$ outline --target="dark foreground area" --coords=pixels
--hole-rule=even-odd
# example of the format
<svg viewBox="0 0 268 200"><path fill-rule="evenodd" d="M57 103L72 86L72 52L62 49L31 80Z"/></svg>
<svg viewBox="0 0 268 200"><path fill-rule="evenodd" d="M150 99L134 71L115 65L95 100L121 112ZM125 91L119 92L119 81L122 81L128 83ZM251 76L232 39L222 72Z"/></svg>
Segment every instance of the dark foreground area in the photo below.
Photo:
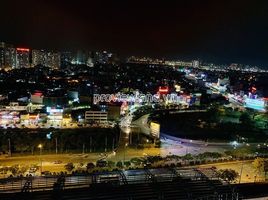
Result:
<svg viewBox="0 0 268 200"><path fill-rule="evenodd" d="M100 172L87 175L65 175L49 177L38 177L14 179L1 179L0 199L3 200L92 200L96 199L119 200L157 200L236 200L268 196L268 183L231 184L215 177L214 169L206 168L201 169L193 168L157 168L149 169L130 170L107 172Z"/></svg>
<svg viewBox="0 0 268 200"><path fill-rule="evenodd" d="M262 197L268 195L268 184L250 184L228 185L223 185L218 181L211 181L197 180L193 181L187 180L175 180L171 182L151 183L144 183L124 185L116 186L118 185L104 184L93 185L89 188L83 188L62 190L61 192L49 191L32 192L23 193L1 194L0 196L1 200L24 200L28 199L35 200L91 200L97 199L118 200L132 200L136 199L143 200L157 200L155 199L164 200L220 200L224 199L229 200L238 200L248 198Z"/></svg>

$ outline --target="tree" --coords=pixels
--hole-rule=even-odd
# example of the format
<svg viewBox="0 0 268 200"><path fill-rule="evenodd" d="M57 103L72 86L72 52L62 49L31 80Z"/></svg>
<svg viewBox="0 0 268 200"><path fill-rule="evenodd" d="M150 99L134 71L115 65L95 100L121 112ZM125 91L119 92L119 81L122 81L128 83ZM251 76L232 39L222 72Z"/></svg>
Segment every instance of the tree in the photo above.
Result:
<svg viewBox="0 0 268 200"><path fill-rule="evenodd" d="M9 170L8 167L5 166L5 167L0 168L0 173L5 174L7 174L8 170Z"/></svg>
<svg viewBox="0 0 268 200"><path fill-rule="evenodd" d="M248 129L252 129L253 122L252 121L250 116L248 112L243 112L240 117L239 120L241 123L242 127L243 127L248 130Z"/></svg>
<svg viewBox="0 0 268 200"><path fill-rule="evenodd" d="M19 170L19 166L18 165L14 165L10 167L10 172L11 172L13 176L17 175L17 174Z"/></svg>
<svg viewBox="0 0 268 200"><path fill-rule="evenodd" d="M219 120L220 113L218 107L216 106L214 106L208 110L207 113L207 119L209 123L217 123Z"/></svg>
<svg viewBox="0 0 268 200"><path fill-rule="evenodd" d="M116 167L121 168L123 167L123 165L122 161L118 161L116 165Z"/></svg>
<svg viewBox="0 0 268 200"><path fill-rule="evenodd" d="M70 172L75 168L73 163L68 163L63 167L69 172Z"/></svg>
<svg viewBox="0 0 268 200"><path fill-rule="evenodd" d="M111 161L108 161L108 165L111 169L112 168L115 166L115 162Z"/></svg>
<svg viewBox="0 0 268 200"><path fill-rule="evenodd" d="M126 161L125 163L124 161L124 165L127 167L129 167L131 165L130 161Z"/></svg>
<svg viewBox="0 0 268 200"><path fill-rule="evenodd" d="M258 157L252 162L254 163L252 163L257 172L260 174L263 172L265 172L265 174L268 170L268 160L263 158Z"/></svg>
<svg viewBox="0 0 268 200"><path fill-rule="evenodd" d="M229 182L231 182L235 180L239 175L235 170L229 169L225 169L223 170L219 170L218 173L219 178L220 178Z"/></svg>
<svg viewBox="0 0 268 200"><path fill-rule="evenodd" d="M27 171L29 167L28 166L24 166L24 165L20 167L19 170L20 175L21 174L25 174Z"/></svg>
<svg viewBox="0 0 268 200"><path fill-rule="evenodd" d="M193 158L192 154L188 153L182 157L184 158L182 159L188 160L192 160Z"/></svg>
<svg viewBox="0 0 268 200"><path fill-rule="evenodd" d="M91 170L95 168L95 167L94 163L91 162L86 164L88 165L86 166L87 170Z"/></svg>

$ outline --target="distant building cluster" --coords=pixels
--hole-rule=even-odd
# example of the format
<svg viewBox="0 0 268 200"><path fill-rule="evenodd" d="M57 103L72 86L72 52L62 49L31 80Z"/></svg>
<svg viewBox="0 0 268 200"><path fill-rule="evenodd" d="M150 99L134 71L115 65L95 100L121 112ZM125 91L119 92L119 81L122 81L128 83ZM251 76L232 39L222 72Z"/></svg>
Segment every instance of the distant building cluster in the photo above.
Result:
<svg viewBox="0 0 268 200"><path fill-rule="evenodd" d="M65 51L66 52L61 52L61 65L64 66L67 64L67 65L70 63L74 65L86 65L93 68L94 64L115 64L119 62L119 59L117 55L106 51L95 51L97 52L79 50L75 52Z"/></svg>
<svg viewBox="0 0 268 200"><path fill-rule="evenodd" d="M0 65L1 69L13 69L28 68L33 67L37 65L42 65L51 68L55 69L60 67L60 53L58 52L39 50L32 49L34 50L32 50L28 48L22 48L16 47L13 45L7 44L1 41L0 46Z"/></svg>
<svg viewBox="0 0 268 200"><path fill-rule="evenodd" d="M52 52L43 50L32 50L32 66L42 65L51 68L59 68L60 66L60 53L56 52Z"/></svg>
<svg viewBox="0 0 268 200"><path fill-rule="evenodd" d="M106 51L97 52L85 51L79 50L74 52L70 51L66 51L62 52L48 50L38 49L34 49L15 47L14 45L8 44L4 42L0 42L0 69L15 69L35 67L35 66L40 65L54 69L58 69L63 66L70 64L79 65L85 65L93 67L94 63L106 64L107 63L117 63L120 61L116 55Z"/></svg>
<svg viewBox="0 0 268 200"><path fill-rule="evenodd" d="M129 63L146 64L162 65L171 66L175 66L190 67L203 70L216 71L222 72L233 71L255 72L260 72L260 73L264 72L268 72L268 70L265 70L260 68L256 66L245 65L234 63L229 64L231 65L216 65L212 63L203 63L198 60L187 61L175 60L155 59L147 57L138 57L132 56L127 59L128 64Z"/></svg>
<svg viewBox="0 0 268 200"><path fill-rule="evenodd" d="M156 59L145 57L138 57L132 56L127 59L128 64L129 63L146 64L164 65L173 66L194 67L199 67L199 61L196 60L192 61L178 61L170 60L160 59Z"/></svg>

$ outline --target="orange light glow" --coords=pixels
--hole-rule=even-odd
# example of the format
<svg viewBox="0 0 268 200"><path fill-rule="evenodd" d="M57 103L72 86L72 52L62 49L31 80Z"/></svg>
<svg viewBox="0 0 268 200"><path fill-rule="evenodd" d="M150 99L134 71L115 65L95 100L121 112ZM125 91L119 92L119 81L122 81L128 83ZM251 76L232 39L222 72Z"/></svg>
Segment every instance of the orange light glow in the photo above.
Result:
<svg viewBox="0 0 268 200"><path fill-rule="evenodd" d="M158 92L161 93L168 93L169 90L168 87L161 87L160 85Z"/></svg>
<svg viewBox="0 0 268 200"><path fill-rule="evenodd" d="M18 48L15 50L19 51L23 51L28 52L31 50L27 48Z"/></svg>

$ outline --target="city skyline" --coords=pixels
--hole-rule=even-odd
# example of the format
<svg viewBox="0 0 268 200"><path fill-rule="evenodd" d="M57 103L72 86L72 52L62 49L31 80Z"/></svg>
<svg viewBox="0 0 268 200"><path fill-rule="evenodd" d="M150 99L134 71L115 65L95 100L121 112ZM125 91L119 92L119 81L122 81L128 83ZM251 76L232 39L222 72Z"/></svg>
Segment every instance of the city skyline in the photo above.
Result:
<svg viewBox="0 0 268 200"><path fill-rule="evenodd" d="M22 68L27 67L34 67L38 65L48 66L56 68L59 68L63 66L65 62L67 62L78 65L82 65L93 66L93 61L100 58L99 62L105 64L110 58L118 63L119 61L124 62L126 61L130 63L147 63L164 65L171 66L191 66L199 68L200 67L204 69L211 70L221 71L232 70L241 70L250 71L267 72L267 68L264 66L251 65L247 63L233 63L235 62L219 63L212 62L209 60L205 60L198 58L181 58L172 59L161 57L135 56L123 57L115 52L111 52L106 50L100 50L92 51L91 49L61 50L55 50L40 48L32 48L26 44L27 48L4 42L5 41L0 41L0 67ZM21 53L26 53L24 57L26 59L22 65L20 66L19 62ZM101 61L101 59L105 59Z"/></svg>
<svg viewBox="0 0 268 200"><path fill-rule="evenodd" d="M169 0L128 0L124 1L82 0L71 1L55 0L11 0L0 2L0 200L24 199L39 200L71 199L75 200L98 199L121 200L142 200L146 199L173 200L238 200L268 197L268 103L268 2L261 1Z"/></svg>
<svg viewBox="0 0 268 200"><path fill-rule="evenodd" d="M239 63L263 66L267 68L268 64L267 56L266 38L267 32L265 28L267 24L266 3L262 2L257 3L240 1L232 2L216 2L208 1L196 2L192 1L174 2L147 1L146 3L141 1L115 2L78 1L74 4L57 1L42 1L37 4L32 1L12 1L1 3L5 9L1 12L2 26L6 28L0 33L1 40L21 46L26 47L30 46L35 49L52 49L56 50L67 49L78 49L109 50L125 57L133 55L173 59L193 59L198 58L209 62L224 63Z"/></svg>

